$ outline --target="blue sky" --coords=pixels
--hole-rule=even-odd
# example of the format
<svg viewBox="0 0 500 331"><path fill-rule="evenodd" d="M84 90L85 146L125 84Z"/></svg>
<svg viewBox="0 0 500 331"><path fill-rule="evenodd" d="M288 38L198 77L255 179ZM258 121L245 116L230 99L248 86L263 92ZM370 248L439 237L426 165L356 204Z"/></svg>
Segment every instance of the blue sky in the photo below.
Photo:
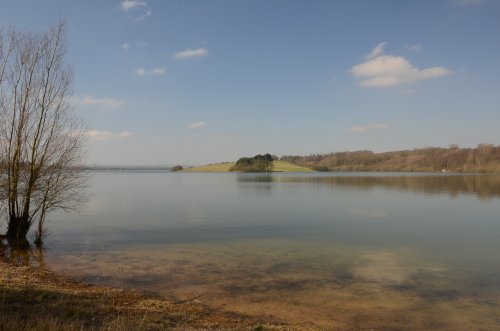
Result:
<svg viewBox="0 0 500 331"><path fill-rule="evenodd" d="M258 153L287 154L304 154L365 149L382 151L454 144L470 146L486 142L500 145L500 0L367 1L162 1L158 0L94 1L2 1L0 5L0 25L43 31L61 17L68 20L68 61L75 73L73 102L77 113L89 125L88 164L199 164L229 160Z"/></svg>

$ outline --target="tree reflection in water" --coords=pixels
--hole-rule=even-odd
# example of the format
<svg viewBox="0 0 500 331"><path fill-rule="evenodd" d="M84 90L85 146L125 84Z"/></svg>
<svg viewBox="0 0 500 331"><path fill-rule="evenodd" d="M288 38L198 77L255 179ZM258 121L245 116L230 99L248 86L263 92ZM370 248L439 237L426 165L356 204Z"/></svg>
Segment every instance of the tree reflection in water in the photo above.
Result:
<svg viewBox="0 0 500 331"><path fill-rule="evenodd" d="M32 245L29 241L24 239L22 240L2 239L4 240L0 240L0 257L4 258L14 264L18 266L36 266L40 267L45 268L44 249L40 247L36 247Z"/></svg>
<svg viewBox="0 0 500 331"><path fill-rule="evenodd" d="M494 198L500 198L500 175L494 175L430 174L369 174L371 175L353 173L347 174L336 173L332 175L290 176L268 176L239 176L237 181L245 183L252 183L261 182L268 183L272 182L287 183L302 183L321 184L333 188L358 188L364 190L378 189L397 190L416 192L428 194L448 194L453 197L457 197L464 194L473 195L483 199Z"/></svg>

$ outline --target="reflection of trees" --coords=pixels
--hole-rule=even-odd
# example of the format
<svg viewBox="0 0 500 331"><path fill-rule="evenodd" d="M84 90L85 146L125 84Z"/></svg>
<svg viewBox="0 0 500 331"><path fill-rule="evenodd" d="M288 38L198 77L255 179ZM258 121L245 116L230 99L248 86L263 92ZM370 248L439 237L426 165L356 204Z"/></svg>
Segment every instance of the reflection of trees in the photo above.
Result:
<svg viewBox="0 0 500 331"><path fill-rule="evenodd" d="M432 194L433 193L447 193L453 196L464 194L472 194L483 198L496 197L500 197L500 177L492 176L424 176L384 177L368 176L366 177L337 177L335 185L344 186L352 186L366 188L373 188L380 187L390 189L396 189L408 191L421 192Z"/></svg>
<svg viewBox="0 0 500 331"><path fill-rule="evenodd" d="M461 194L472 194L482 198L500 197L500 176L490 175L424 175L422 176L288 176L252 176L238 177L238 181L245 182L297 182L314 184L329 185L333 187L343 187L356 188L367 190L378 188L428 193L429 194L447 193L453 196L457 196Z"/></svg>
<svg viewBox="0 0 500 331"><path fill-rule="evenodd" d="M273 176L268 174L266 175L256 175L242 174L237 175L237 181L240 183L251 183L256 184L251 186L252 189L257 189L261 193L266 194L270 193L272 188ZM242 188L248 187L249 186L243 185Z"/></svg>
<svg viewBox="0 0 500 331"><path fill-rule="evenodd" d="M26 240L0 240L0 257L5 258L10 261L16 265L23 266L36 265L41 267L45 267L44 253L42 248L34 247Z"/></svg>
<svg viewBox="0 0 500 331"><path fill-rule="evenodd" d="M250 175L242 174L237 176L238 182L244 182L267 183L275 182L277 178L276 178L271 175Z"/></svg>

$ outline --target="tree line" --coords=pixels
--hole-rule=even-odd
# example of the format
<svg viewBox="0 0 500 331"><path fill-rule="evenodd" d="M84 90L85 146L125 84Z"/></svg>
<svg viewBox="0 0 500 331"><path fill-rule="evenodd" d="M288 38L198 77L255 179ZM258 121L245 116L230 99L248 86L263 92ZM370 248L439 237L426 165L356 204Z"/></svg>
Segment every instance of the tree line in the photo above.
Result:
<svg viewBox="0 0 500 331"><path fill-rule="evenodd" d="M281 160L312 168L318 171L394 171L427 172L445 171L452 172L500 172L500 146L495 146L491 144L480 144L474 148L461 148L456 145L452 145L447 148L433 147L427 147L418 149L377 153L368 150L360 151L319 154L304 156L283 156Z"/></svg>
<svg viewBox="0 0 500 331"><path fill-rule="evenodd" d="M269 154L265 154L263 155L259 154L252 157L243 157L239 159L234 166L230 168L230 171L253 172L271 172L273 167L273 156Z"/></svg>

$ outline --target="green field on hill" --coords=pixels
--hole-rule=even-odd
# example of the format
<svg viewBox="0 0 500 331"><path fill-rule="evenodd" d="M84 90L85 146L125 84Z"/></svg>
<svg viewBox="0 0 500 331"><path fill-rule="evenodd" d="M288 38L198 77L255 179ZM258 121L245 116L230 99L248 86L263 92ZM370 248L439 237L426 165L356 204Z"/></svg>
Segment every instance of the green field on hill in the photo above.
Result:
<svg viewBox="0 0 500 331"><path fill-rule="evenodd" d="M235 162L227 162L225 163L221 163L189 168L186 169L182 172L229 172L231 167L235 165ZM274 161L272 171L275 172L310 172L315 171L309 168L296 165L288 162L282 161Z"/></svg>

